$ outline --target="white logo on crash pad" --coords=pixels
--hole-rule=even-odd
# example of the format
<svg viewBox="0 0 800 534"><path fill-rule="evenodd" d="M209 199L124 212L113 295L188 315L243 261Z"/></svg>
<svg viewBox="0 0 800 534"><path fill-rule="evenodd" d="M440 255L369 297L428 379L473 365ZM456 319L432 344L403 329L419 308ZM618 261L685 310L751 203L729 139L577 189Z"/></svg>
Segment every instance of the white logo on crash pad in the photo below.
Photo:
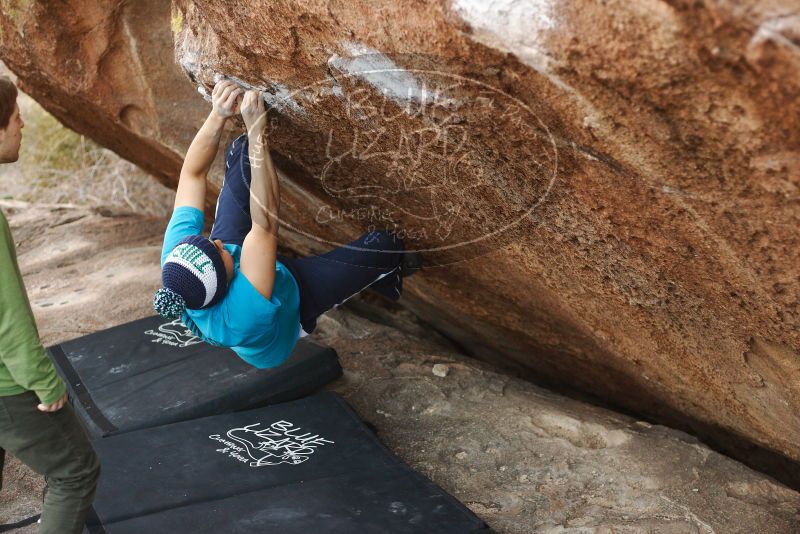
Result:
<svg viewBox="0 0 800 534"><path fill-rule="evenodd" d="M157 331L152 329L145 331L146 335L154 336L153 343L157 343L184 348L202 342L200 338L196 336L182 323L180 319L175 320L160 325Z"/></svg>
<svg viewBox="0 0 800 534"><path fill-rule="evenodd" d="M219 442L226 446L216 451L222 453L227 453L230 457L247 464L251 467L259 467L283 464L295 465L305 462L316 451L317 447L335 442L309 432L303 432L301 428L288 421L281 420L268 425L258 423L231 429L226 434L226 438L216 433L208 438Z"/></svg>

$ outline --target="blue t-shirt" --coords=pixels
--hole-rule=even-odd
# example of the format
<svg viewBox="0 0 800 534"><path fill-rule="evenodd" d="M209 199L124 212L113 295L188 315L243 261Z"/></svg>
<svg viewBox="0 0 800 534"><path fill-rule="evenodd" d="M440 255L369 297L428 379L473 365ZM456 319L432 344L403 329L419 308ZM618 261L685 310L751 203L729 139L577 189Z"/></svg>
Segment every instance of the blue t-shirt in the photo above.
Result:
<svg viewBox="0 0 800 534"><path fill-rule="evenodd" d="M260 294L240 270L241 246L223 244L234 260L234 273L224 297L217 304L205 309L186 309L182 317L183 324L207 343L231 348L245 361L258 368L276 367L288 358L295 346L301 331L299 312L299 286L290 272L280 261L276 261L276 273L273 291L269 300ZM204 215L201 210L188 206L182 206L175 209L166 229L161 257L162 268L166 258L179 241L187 236L203 234Z"/></svg>

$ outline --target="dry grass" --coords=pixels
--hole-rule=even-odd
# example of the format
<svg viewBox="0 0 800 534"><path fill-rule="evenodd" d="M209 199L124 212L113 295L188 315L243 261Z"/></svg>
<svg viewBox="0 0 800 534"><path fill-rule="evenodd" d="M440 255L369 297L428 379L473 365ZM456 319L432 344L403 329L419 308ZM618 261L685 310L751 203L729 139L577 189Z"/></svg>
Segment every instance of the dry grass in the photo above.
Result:
<svg viewBox="0 0 800 534"><path fill-rule="evenodd" d="M169 214L175 194L136 166L79 134L65 127L27 95L20 94L18 101L25 124L19 162L0 166L0 198L49 203L65 203L127 211L143 214L165 216Z"/></svg>

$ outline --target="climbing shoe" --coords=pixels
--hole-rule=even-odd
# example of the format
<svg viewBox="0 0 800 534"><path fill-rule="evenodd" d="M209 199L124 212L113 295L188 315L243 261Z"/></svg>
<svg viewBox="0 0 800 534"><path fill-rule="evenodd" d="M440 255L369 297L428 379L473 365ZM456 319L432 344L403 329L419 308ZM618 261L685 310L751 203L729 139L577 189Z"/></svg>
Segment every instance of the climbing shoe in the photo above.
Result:
<svg viewBox="0 0 800 534"><path fill-rule="evenodd" d="M400 276L403 278L410 276L419 270L420 270L424 263L421 255L417 252L405 252L402 259Z"/></svg>

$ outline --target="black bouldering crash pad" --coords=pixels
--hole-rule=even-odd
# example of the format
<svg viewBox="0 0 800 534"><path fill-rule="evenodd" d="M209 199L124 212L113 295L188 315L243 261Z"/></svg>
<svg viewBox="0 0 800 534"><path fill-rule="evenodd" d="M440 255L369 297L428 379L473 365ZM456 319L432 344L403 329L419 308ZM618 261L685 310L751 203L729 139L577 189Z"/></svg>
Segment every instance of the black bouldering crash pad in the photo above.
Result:
<svg viewBox="0 0 800 534"><path fill-rule="evenodd" d="M177 320L171 321L155 316L118 326L50 347L48 351L59 373L67 384L75 410L91 437L96 438L201 417L267 405L303 397L340 376L342 372L334 349L319 345L307 337L300 338L291 356L278 368L260 370L247 364L230 349L208 345L194 336Z"/></svg>
<svg viewBox="0 0 800 534"><path fill-rule="evenodd" d="M200 534L274 532L283 534L404 533L487 533L487 526L467 508L428 479L411 469L386 449L339 395L329 391L306 398L254 410L221 415L113 436L94 443L103 467L88 532L92 533L125 534L159 532Z"/></svg>

